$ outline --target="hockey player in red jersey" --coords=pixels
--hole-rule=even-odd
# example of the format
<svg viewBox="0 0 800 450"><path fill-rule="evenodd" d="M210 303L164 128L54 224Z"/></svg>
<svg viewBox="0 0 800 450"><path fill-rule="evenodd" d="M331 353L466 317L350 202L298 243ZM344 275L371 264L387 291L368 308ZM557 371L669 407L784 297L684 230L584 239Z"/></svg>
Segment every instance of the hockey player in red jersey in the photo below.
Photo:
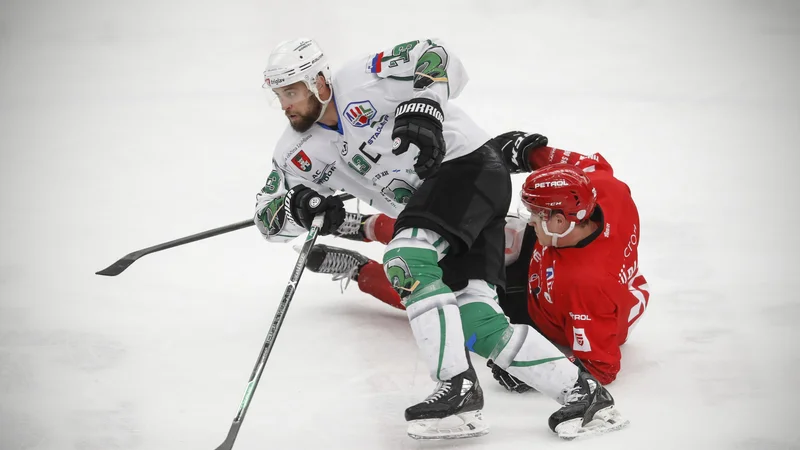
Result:
<svg viewBox="0 0 800 450"><path fill-rule="evenodd" d="M626 342L630 331L645 311L649 297L646 281L638 269L638 246L640 238L640 228L638 212L627 185L614 177L613 169L600 154L588 156L545 147L526 148L526 141L532 138L520 134L517 158L521 167L535 170L526 180L521 191L521 202L530 215L529 224L533 226L537 240L529 264L527 297L528 313L535 327L554 343L569 349L600 382L606 384L613 381L620 369L620 346Z"/></svg>
<svg viewBox="0 0 800 450"><path fill-rule="evenodd" d="M627 185L616 178L609 163L599 154L587 156L547 146L547 139L541 135L510 131L495 138L494 142L503 149L504 159L514 173L531 172L521 189L522 217L509 216L506 228L506 290L499 292L499 304L512 323L530 324L567 353L571 353L600 383L608 384L616 378L621 362L620 348L646 309L649 298L647 283L638 268L638 248L640 233L638 212ZM400 298L387 279L380 264L352 251L319 245L309 259L309 269L316 272L331 273L357 280L360 289L397 308L403 308ZM355 234L359 240L389 242L393 231L393 220L383 215L367 216ZM522 392L530 388L490 362L495 378L507 389Z"/></svg>

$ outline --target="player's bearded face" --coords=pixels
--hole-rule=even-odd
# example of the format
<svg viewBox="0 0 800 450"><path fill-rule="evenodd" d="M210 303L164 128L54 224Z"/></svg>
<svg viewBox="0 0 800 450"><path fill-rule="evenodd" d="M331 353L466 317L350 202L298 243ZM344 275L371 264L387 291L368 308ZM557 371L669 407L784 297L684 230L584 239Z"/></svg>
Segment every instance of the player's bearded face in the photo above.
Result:
<svg viewBox="0 0 800 450"><path fill-rule="evenodd" d="M311 128L319 117L322 111L323 105L302 81L286 87L273 90L282 110L289 121L292 128L298 132L304 132Z"/></svg>
<svg viewBox="0 0 800 450"><path fill-rule="evenodd" d="M285 111L285 114L289 120L291 127L298 132L304 132L311 128L320 116L323 105L314 95L310 95L306 100L294 105L289 109Z"/></svg>

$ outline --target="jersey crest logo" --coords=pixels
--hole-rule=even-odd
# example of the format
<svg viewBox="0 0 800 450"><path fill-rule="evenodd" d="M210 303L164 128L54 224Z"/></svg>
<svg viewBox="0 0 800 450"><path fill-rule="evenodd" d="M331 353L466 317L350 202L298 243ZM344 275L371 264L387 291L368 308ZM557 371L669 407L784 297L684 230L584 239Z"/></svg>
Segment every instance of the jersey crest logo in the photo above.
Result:
<svg viewBox="0 0 800 450"><path fill-rule="evenodd" d="M370 101L361 101L357 102L353 102L347 105L344 113L345 117L352 126L361 128L370 125L371 120L376 116L376 110Z"/></svg>
<svg viewBox="0 0 800 450"><path fill-rule="evenodd" d="M310 160L303 150L300 150L291 160L294 165L301 170L305 172L309 172L312 168L312 164Z"/></svg>

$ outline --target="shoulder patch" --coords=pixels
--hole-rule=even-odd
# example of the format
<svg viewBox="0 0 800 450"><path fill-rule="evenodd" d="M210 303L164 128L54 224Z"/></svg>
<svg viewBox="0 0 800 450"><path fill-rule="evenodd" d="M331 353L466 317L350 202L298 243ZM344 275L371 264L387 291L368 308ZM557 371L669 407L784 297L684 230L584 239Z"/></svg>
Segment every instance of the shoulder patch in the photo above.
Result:
<svg viewBox="0 0 800 450"><path fill-rule="evenodd" d="M410 52L421 41L415 40L396 45L392 49L375 54L368 58L367 63L366 71L384 77L395 75L410 70L403 66L410 61Z"/></svg>

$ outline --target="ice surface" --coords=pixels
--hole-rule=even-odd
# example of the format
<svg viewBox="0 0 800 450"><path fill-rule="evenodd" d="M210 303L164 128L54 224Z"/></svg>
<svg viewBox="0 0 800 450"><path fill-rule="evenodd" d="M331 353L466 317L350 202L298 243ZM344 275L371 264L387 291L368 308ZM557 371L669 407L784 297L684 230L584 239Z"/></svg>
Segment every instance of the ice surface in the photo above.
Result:
<svg viewBox="0 0 800 450"><path fill-rule="evenodd" d="M465 442L421 443L406 437L403 410L432 391L403 314L350 288L343 294L326 276L305 274L234 448L239 449L528 449L800 449L797 378L800 361L797 329L797 155L800 132L800 6L794 1L563 1L320 2L316 0L199 2L142 0L133 2L6 0L0 15L0 374L0 450L213 449L224 439L296 256L290 245L267 245L253 228L147 256L115 279L93 274L130 251L248 218L268 171L272 147L286 120L269 107L261 76L269 50L281 40L303 35L317 37L334 63L416 38L441 37L461 56L473 79L458 102L492 134L518 128L547 134L554 145L579 152L602 152L632 189L642 214L641 267L652 287L651 308L625 347L622 375L611 387L621 411L633 421L629 429L589 441L564 443L549 432L545 421L557 404L539 395L510 395L495 385L481 358L474 358L484 385L490 435ZM382 248L365 244L353 246L377 258Z"/></svg>

